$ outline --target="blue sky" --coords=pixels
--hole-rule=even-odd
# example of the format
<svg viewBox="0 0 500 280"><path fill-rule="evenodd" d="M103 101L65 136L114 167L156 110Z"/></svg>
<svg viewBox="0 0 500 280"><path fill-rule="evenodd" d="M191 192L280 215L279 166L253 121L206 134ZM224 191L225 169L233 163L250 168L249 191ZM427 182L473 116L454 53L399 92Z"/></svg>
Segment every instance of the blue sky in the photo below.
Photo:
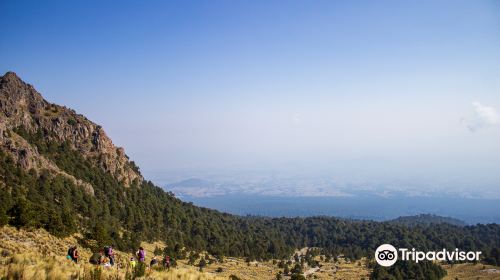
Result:
<svg viewBox="0 0 500 280"><path fill-rule="evenodd" d="M105 127L108 133L145 171L184 168L311 170L358 180L361 175L374 183L394 178L410 181L417 178L432 186L448 186L460 184L494 190L499 190L500 138L498 115L500 103L500 3L496 1L0 1L0 72L12 70L31 83L50 101L69 106Z"/></svg>

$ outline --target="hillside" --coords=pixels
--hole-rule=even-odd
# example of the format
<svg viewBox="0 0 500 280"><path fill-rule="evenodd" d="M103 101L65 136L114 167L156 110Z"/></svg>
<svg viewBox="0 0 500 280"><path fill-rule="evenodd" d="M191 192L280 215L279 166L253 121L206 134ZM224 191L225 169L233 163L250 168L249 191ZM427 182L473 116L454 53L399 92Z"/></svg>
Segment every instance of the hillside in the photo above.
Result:
<svg viewBox="0 0 500 280"><path fill-rule="evenodd" d="M23 127L28 132L34 134L42 131L46 140L57 142L66 142L72 150L76 150L84 159L101 168L125 186L130 186L134 181L141 182L142 178L134 164L129 161L122 148L116 147L101 127L70 109L47 102L31 85L24 83L14 72L8 72L0 80L0 143L2 147L23 169L28 170L32 169L38 172L43 169L47 169L56 174L72 180L76 185L83 186L89 194L93 192L90 182L81 180L59 168L55 162L36 149L22 138L11 131L16 128Z"/></svg>
<svg viewBox="0 0 500 280"><path fill-rule="evenodd" d="M57 238L42 229L28 231L15 229L7 226L0 229L0 277L15 278L20 275L27 279L37 278L60 279L99 279L91 276L99 269L85 262L75 265L64 257L67 248L77 242L77 235L64 238ZM276 275L283 271L281 264L275 261L257 262L248 262L241 258L226 258L222 261L215 260L210 255L203 272L199 272L199 262L206 259L206 255L202 254L191 265L188 259L177 260L176 267L167 271L159 268L145 270L147 279L182 279L186 280L221 279L229 279L233 275L241 279L255 280L274 279ZM305 271L306 275L312 276L316 279L330 279L334 276L339 278L356 280L368 276L369 270L366 264L366 260L361 260L356 262L343 259L331 260L326 260L320 255L313 258L320 264L322 268L309 268L306 264ZM101 279L122 279L133 271L127 262L127 253L115 251L118 266L101 270ZM141 243L149 256L153 256L155 249L164 245L159 242L154 243ZM79 248L80 254L84 261L90 257L91 251L84 248ZM296 253L304 255L309 251L305 248Z"/></svg>
<svg viewBox="0 0 500 280"><path fill-rule="evenodd" d="M0 276L9 279L17 279L21 276L27 279L37 278L58 279L99 279L97 271L100 272L100 279L122 279L127 275L132 275L133 271L126 261L129 255L125 252L115 251L119 265L115 268L101 269L85 262L75 265L63 256L68 247L77 243L78 235L62 238L55 237L42 229L30 230L17 230L8 226L0 227ZM283 267L281 261L248 262L241 258L226 257L223 261L214 260L212 255L203 270L203 272L199 272L199 262L206 257L201 253L199 259L190 264L188 259L178 259L176 267L167 271L158 268L145 271L147 277L157 279L181 279L185 280L222 279L230 279L231 274L241 279L253 280L274 279L276 275L283 274ZM364 278L368 279L371 272L370 264L366 259L352 260L341 258L328 259L323 255L315 255L312 260L320 267L312 267L306 263L303 270L308 279L349 279L356 280ZM498 267L480 264L465 264L449 265L445 264L441 266L447 271L446 279L500 279L500 271ZM142 243L149 257L155 255L155 249L164 247L160 241L153 243ZM79 251L83 260L90 258L91 250L80 247ZM303 257L315 249L304 248L295 252ZM289 260L294 262L293 257Z"/></svg>
<svg viewBox="0 0 500 280"><path fill-rule="evenodd" d="M498 257L489 255L494 249L500 247L500 225L494 224L460 227L444 223L418 226L411 229L404 225L366 221L353 221L327 217L289 218L241 217L199 207L183 202L142 177L137 166L126 155L124 149L116 147L106 135L103 128L70 109L48 102L30 85L22 81L16 74L9 72L0 78L0 225L9 225L19 228L42 228L59 237L66 237L76 233L81 236L78 243L92 250L110 243L123 252L129 252L137 248L142 241L162 241L169 249L186 247L190 251L205 251L216 257L228 256L243 257L254 260L287 259L297 248L310 247L322 248L322 254L335 256L341 254L354 259L372 256L374 249L384 242L403 247L416 246L423 250L448 248L479 249L490 262L496 262Z"/></svg>
<svg viewBox="0 0 500 280"><path fill-rule="evenodd" d="M101 269L86 262L75 264L65 258L65 253L69 246L77 244L78 235L64 238L55 237L42 229L32 230L17 230L7 226L0 228L0 278L5 279L125 279L127 275L133 275L133 271L126 261L129 255L123 252L115 251L116 259L119 264L113 269ZM214 274L198 272L195 267L183 266L169 271L155 270L146 270L146 276L155 279L180 279L189 280L193 279L206 280L226 279ZM88 249L79 247L79 255L84 260L88 260L92 252ZM153 244L142 244L146 247ZM151 251L147 252L152 255Z"/></svg>

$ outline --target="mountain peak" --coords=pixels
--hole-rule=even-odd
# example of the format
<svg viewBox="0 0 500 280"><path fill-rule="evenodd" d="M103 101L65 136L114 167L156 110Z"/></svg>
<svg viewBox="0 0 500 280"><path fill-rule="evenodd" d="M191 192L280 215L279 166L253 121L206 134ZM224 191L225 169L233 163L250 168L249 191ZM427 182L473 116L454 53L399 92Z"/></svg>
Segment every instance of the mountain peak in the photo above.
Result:
<svg viewBox="0 0 500 280"><path fill-rule="evenodd" d="M24 83L21 79L15 72L9 71L4 74L4 75L0 77L0 81L2 84L5 83L20 85L20 84L24 84Z"/></svg>
<svg viewBox="0 0 500 280"><path fill-rule="evenodd" d="M8 71L2 76L0 76L0 94L1 94L0 98L5 98L11 102L10 106L14 106L20 105L16 103L30 103L34 106L44 106L49 102L46 102L40 94L35 90L33 86L25 82L14 72ZM5 110L8 106L4 99L4 104L0 108Z"/></svg>
<svg viewBox="0 0 500 280"><path fill-rule="evenodd" d="M5 77L14 77L18 79L19 79L19 76L17 76L16 72L12 71L9 71L5 72L4 78Z"/></svg>
<svg viewBox="0 0 500 280"><path fill-rule="evenodd" d="M14 79L21 80L16 73L12 71L9 71L5 73L3 77L3 78L8 79Z"/></svg>
<svg viewBox="0 0 500 280"><path fill-rule="evenodd" d="M68 143L71 148L79 153L95 166L104 170L126 186L142 182L142 177L138 169L128 158L122 148L116 147L100 126L92 122L83 116L78 114L73 110L46 101L40 93L32 86L23 81L13 72L7 72L4 76L0 76L0 149L5 149L19 164L27 169L41 170L47 168L47 162L35 147L27 139L34 135L43 135L43 140L58 143ZM16 134L15 131L27 132L26 138ZM56 170L57 166L53 164L52 170Z"/></svg>

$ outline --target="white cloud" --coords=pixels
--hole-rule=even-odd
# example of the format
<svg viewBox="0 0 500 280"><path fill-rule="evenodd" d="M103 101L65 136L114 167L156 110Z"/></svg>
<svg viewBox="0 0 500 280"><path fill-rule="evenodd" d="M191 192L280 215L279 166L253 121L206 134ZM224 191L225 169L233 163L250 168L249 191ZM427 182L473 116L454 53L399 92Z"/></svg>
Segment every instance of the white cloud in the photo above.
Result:
<svg viewBox="0 0 500 280"><path fill-rule="evenodd" d="M292 117L292 124L295 126L299 126L301 123L301 116L298 114L294 114Z"/></svg>
<svg viewBox="0 0 500 280"><path fill-rule="evenodd" d="M481 104L480 102L473 102L472 104L474 108L474 113L468 118L463 119L462 121L471 132L475 132L479 129L490 126L500 124L500 115L495 108Z"/></svg>

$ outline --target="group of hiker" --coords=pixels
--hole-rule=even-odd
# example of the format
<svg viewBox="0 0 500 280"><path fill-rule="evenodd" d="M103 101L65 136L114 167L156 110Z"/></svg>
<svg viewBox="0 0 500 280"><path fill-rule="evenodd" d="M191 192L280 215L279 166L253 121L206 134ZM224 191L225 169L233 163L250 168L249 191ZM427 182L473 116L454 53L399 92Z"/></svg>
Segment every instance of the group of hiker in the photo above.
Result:
<svg viewBox="0 0 500 280"><path fill-rule="evenodd" d="M91 257L89 261L92 264L105 266L103 267L109 267L114 266L115 262L115 258L113 248L110 246L105 246L104 248L99 250L99 252L94 253Z"/></svg>
<svg viewBox="0 0 500 280"><path fill-rule="evenodd" d="M89 261L92 264L97 265L101 265L105 267L111 267L115 265L115 255L112 246L105 246L97 252L92 255ZM145 263L146 261L146 252L143 247L140 247L135 254L135 255L130 258L130 263L129 263L132 268L135 268L138 262ZM78 263L78 258L79 258L77 246L72 246L68 249L67 258L76 263ZM165 255L163 259L161 264L165 268L170 268L171 261L169 255ZM156 256L151 259L149 266L151 267L158 266L159 262Z"/></svg>
<svg viewBox="0 0 500 280"><path fill-rule="evenodd" d="M146 255L146 253L143 247L140 247L133 257L130 258L130 266L134 269L138 262L145 263ZM162 264L164 268L170 268L170 256L166 255L163 259ZM151 268L160 264L156 256L155 255L151 260L149 265Z"/></svg>

